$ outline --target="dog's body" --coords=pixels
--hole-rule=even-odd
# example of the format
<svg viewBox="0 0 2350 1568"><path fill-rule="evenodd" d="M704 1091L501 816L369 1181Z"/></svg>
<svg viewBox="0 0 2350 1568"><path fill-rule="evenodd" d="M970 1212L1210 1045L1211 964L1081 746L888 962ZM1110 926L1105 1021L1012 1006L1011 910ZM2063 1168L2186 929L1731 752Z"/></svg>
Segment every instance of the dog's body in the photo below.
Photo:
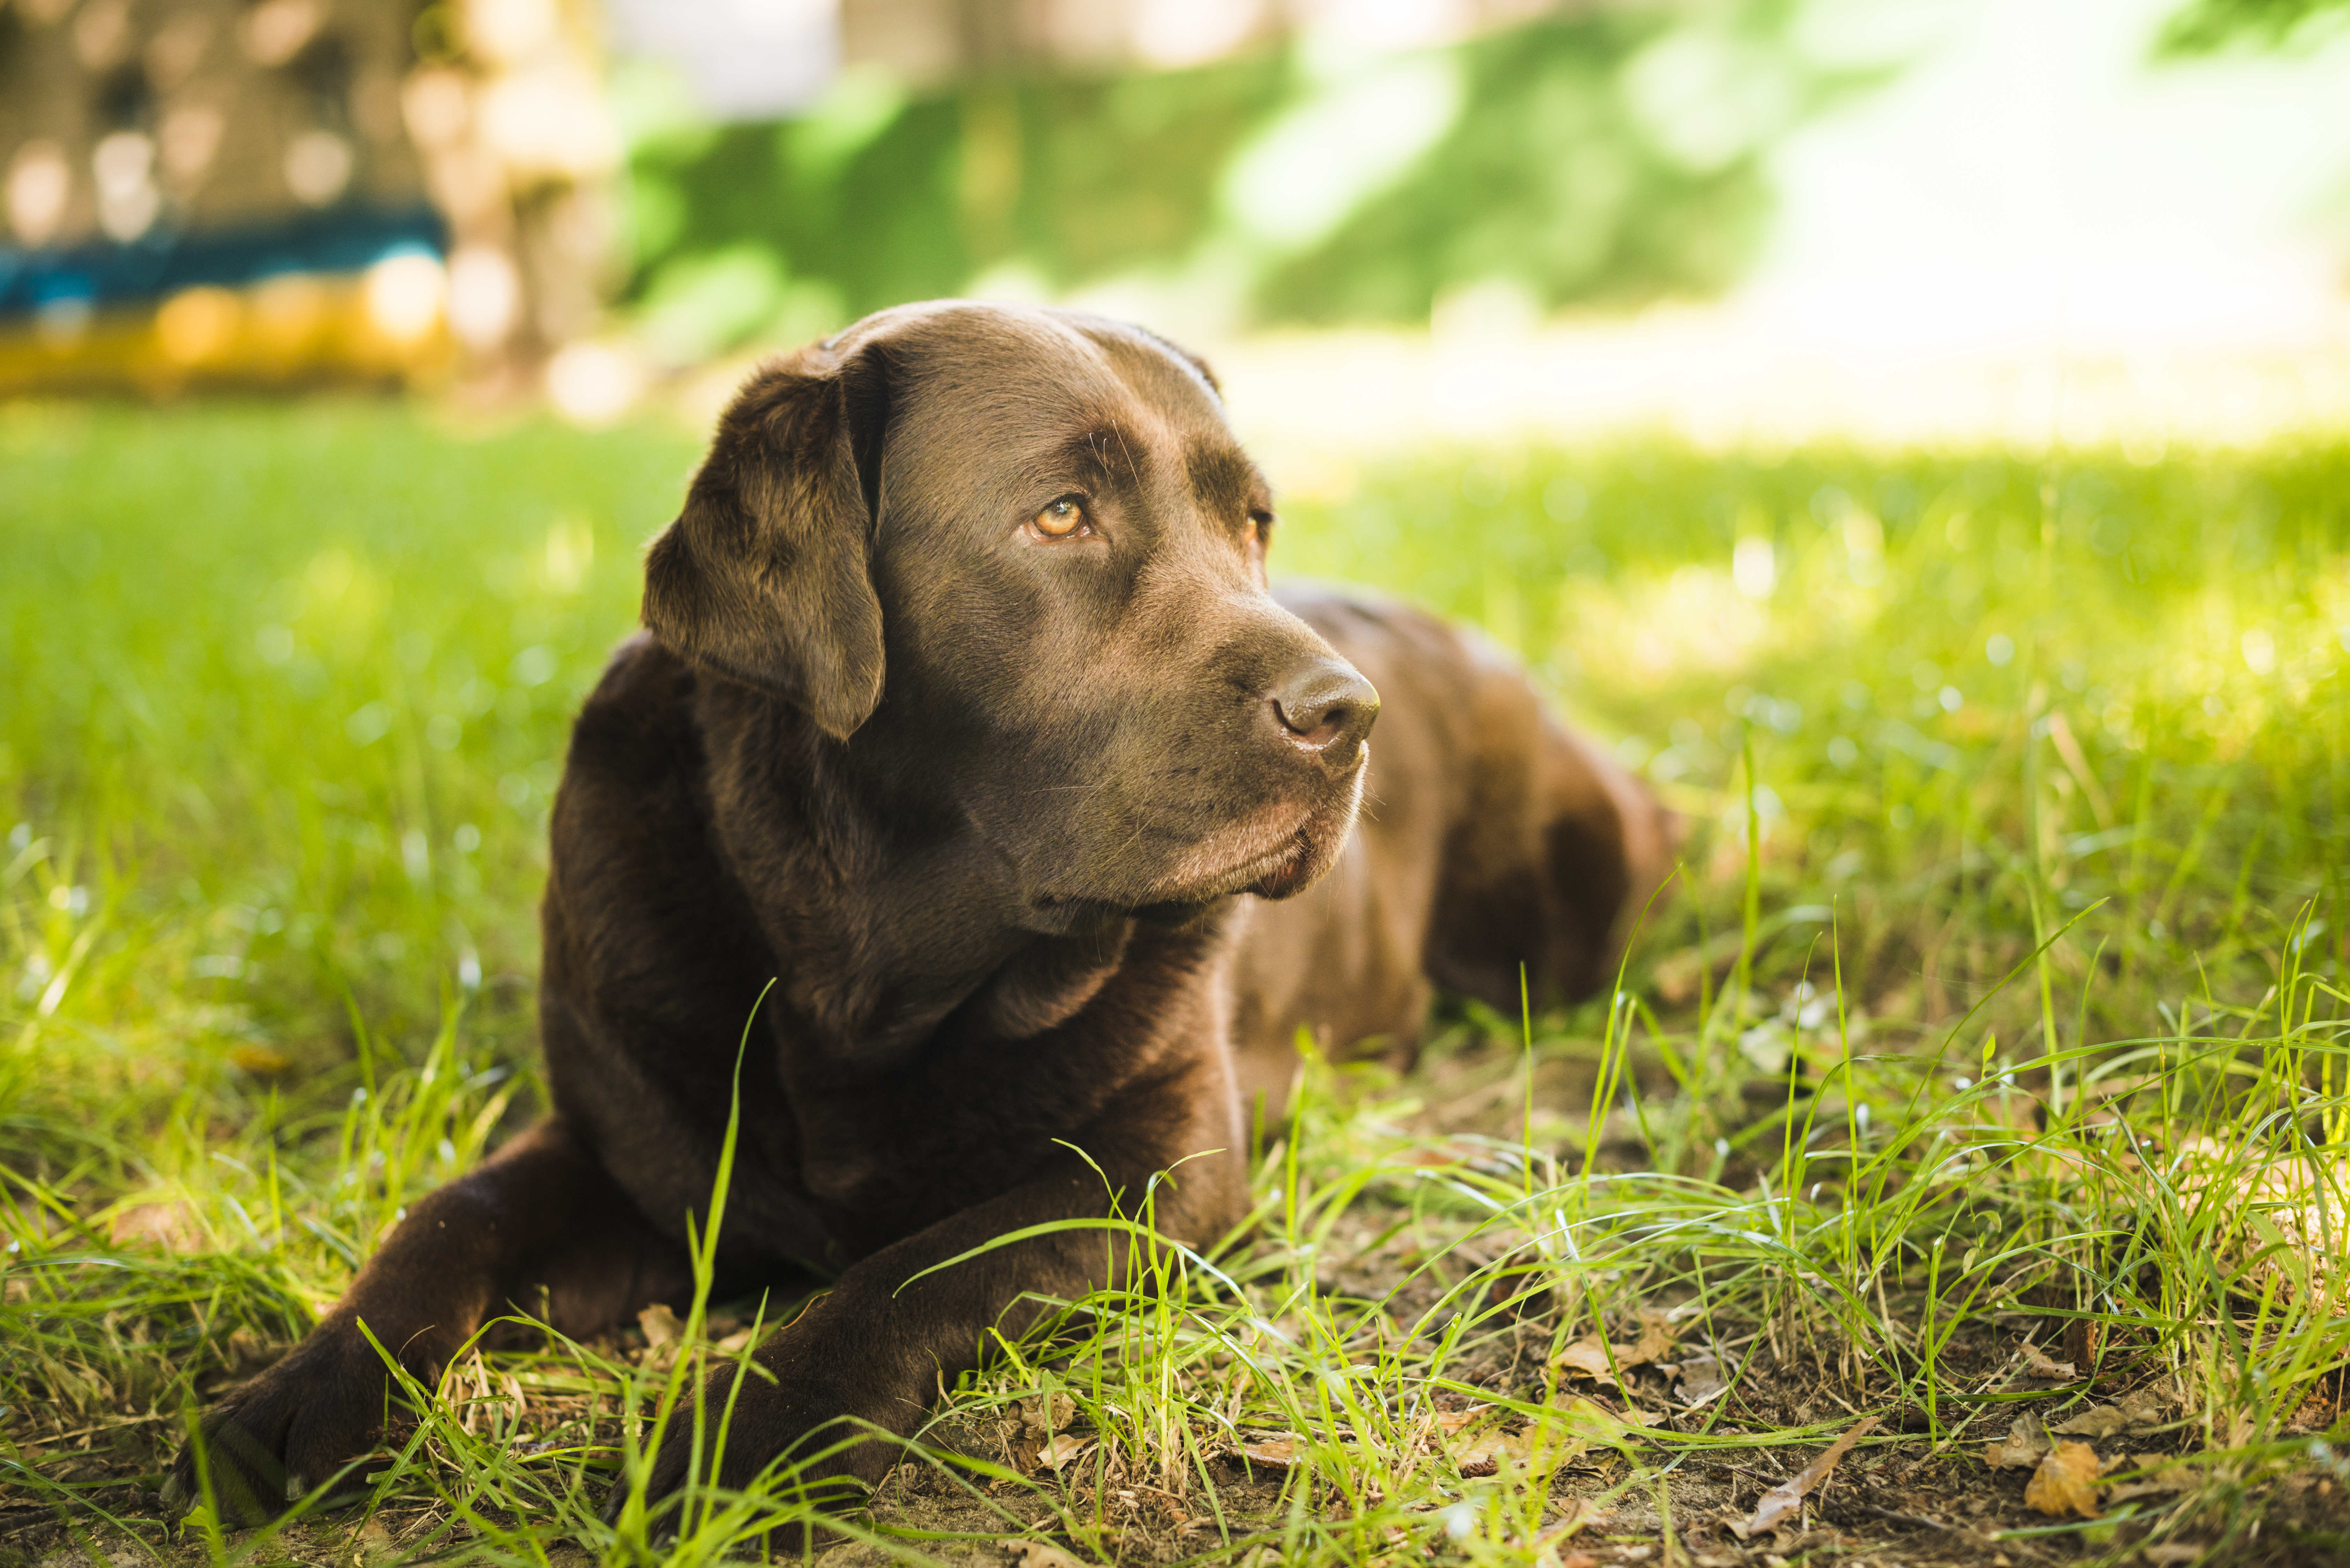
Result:
<svg viewBox="0 0 2350 1568"><path fill-rule="evenodd" d="M841 1420L910 1432L939 1386L1028 1320L1030 1292L1069 1299L1113 1281L1098 1231L1042 1235L938 1268L1012 1231L1132 1207L1157 1172L1156 1223L1177 1240L1206 1245L1242 1215L1251 1105L1279 1110L1301 1026L1341 1048L1377 1036L1408 1049L1435 982L1514 1007L1522 961L1540 997L1584 992L1603 979L1627 904L1653 887L1666 851L1664 820L1630 779L1547 718L1515 669L1420 614L1328 595L1269 597L1262 571L1270 503L1199 366L1149 334L1063 313L949 305L887 313L756 377L727 414L681 515L648 557L647 635L624 645L579 718L554 821L540 1019L554 1112L475 1172L421 1202L308 1340L207 1418L213 1484L234 1511L265 1512L365 1449L385 1409L377 1340L429 1377L490 1317L515 1307L579 1336L687 1291L686 1228L708 1205L731 1113L741 1129L717 1253L723 1289L837 1278L760 1356L772 1377L742 1384L721 1480L739 1484L784 1453L834 1446L808 1472L877 1479L892 1454ZM655 1467L656 1497L681 1483L688 1451L674 1441Z"/></svg>

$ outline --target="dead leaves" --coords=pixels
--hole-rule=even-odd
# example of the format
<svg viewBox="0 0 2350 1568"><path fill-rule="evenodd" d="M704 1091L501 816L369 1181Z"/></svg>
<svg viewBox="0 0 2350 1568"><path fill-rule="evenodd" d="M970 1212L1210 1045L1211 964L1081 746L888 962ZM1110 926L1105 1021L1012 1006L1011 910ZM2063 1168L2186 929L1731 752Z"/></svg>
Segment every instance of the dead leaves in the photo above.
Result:
<svg viewBox="0 0 2350 1568"><path fill-rule="evenodd" d="M2059 1362L2051 1358L2035 1345L2028 1342L2021 1347L2025 1376L2064 1382L2076 1381L2079 1376L2075 1363L2070 1361Z"/></svg>
<svg viewBox="0 0 2350 1568"><path fill-rule="evenodd" d="M2016 1417L2007 1436L1987 1445L1983 1458L1991 1468L2033 1469L2039 1467L2055 1438L2103 1439L2126 1433L2143 1433L2164 1424L2166 1411L2158 1394L2144 1390L2116 1404L2085 1409L2046 1429L2031 1415Z"/></svg>
<svg viewBox="0 0 2350 1568"><path fill-rule="evenodd" d="M1607 1344L1596 1336L1585 1336L1567 1345L1559 1353L1553 1365L1562 1374L1576 1376L1610 1386L1618 1386L1621 1372L1646 1366L1661 1365L1671 1353L1676 1343L1668 1312L1644 1309L1639 1315L1641 1332L1632 1343Z"/></svg>
<svg viewBox="0 0 2350 1568"><path fill-rule="evenodd" d="M1986 1464L1994 1469L2028 1469L2036 1467L2051 1445L2035 1421L2031 1417L2017 1417L2008 1435L1987 1445L1984 1455Z"/></svg>
<svg viewBox="0 0 2350 1568"><path fill-rule="evenodd" d="M1023 1474L1033 1474L1043 1469L1058 1472L1091 1449L1092 1442L1067 1430L1076 1417L1076 1403L1066 1391L1055 1389L1047 1394L1016 1401L1005 1413L1001 1430L1009 1463Z"/></svg>
<svg viewBox="0 0 2350 1568"><path fill-rule="evenodd" d="M2159 1474L2107 1485L2100 1478L2108 1471L2127 1467L2131 1461L2119 1455L2101 1461L2088 1439L2104 1439L2126 1433L2142 1433L2162 1426L2167 1412L2158 1394L2144 1389L2118 1403L2085 1409L2046 1429L2032 1416L2016 1417L2007 1435L1987 1445L1982 1457L1991 1468L2032 1469L2024 1500L2034 1511L2053 1516L2096 1517L2101 1490L2111 1503L2191 1489L2192 1474L2178 1465L2167 1466Z"/></svg>
<svg viewBox="0 0 2350 1568"><path fill-rule="evenodd" d="M1834 1469L1856 1442L1877 1424L1878 1417L1871 1416L1856 1423L1795 1477L1764 1493L1751 1517L1742 1523L1731 1523L1730 1528L1742 1541L1775 1527L1799 1509L1804 1500Z"/></svg>
<svg viewBox="0 0 2350 1568"><path fill-rule="evenodd" d="M2096 1517L2100 1460L2089 1444L2074 1441L2056 1442L2041 1459L2024 1492L2027 1505L2042 1513L2053 1516L2074 1514L2090 1518Z"/></svg>
<svg viewBox="0 0 2350 1568"><path fill-rule="evenodd" d="M2125 1432L2139 1432L2162 1425L2166 1412L2158 1396L2149 1391L2142 1391L2116 1404L2085 1410L2050 1429L2054 1434L2097 1438L2108 1438Z"/></svg>

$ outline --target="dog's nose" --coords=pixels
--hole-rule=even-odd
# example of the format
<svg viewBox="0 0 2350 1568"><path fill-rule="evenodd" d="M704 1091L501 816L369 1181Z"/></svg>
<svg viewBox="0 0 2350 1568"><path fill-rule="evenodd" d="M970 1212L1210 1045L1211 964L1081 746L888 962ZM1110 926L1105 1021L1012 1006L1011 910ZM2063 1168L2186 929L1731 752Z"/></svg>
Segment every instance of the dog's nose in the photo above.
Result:
<svg viewBox="0 0 2350 1568"><path fill-rule="evenodd" d="M1292 744L1319 754L1326 763L1339 766L1350 764L1379 712L1379 697L1370 683L1351 665L1333 658L1318 658L1296 669L1277 684L1268 704L1283 735Z"/></svg>

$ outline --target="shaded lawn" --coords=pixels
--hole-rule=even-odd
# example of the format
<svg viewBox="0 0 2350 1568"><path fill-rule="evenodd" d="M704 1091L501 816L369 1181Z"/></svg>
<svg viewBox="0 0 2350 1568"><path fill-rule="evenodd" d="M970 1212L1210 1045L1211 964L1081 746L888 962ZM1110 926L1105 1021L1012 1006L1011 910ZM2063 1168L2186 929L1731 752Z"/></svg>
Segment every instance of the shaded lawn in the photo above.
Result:
<svg viewBox="0 0 2350 1568"><path fill-rule="evenodd" d="M1260 1226L1202 1269L1162 1257L1166 1284L973 1378L858 1528L889 1550L1003 1562L999 1538L1052 1539L1092 1560L1495 1561L1872 1556L1891 1563L2066 1556L2284 1561L2350 1550L2338 1441L2345 1355L2344 961L2350 452L2326 446L2132 465L2109 453L1715 456L1637 441L1583 451L1408 454L1285 501L1279 568L1378 585L1483 624L1690 817L1686 870L1610 1001L1531 1022L1450 1011L1412 1078L1313 1066L1302 1116L1263 1156ZM358 404L0 410L0 1166L9 1244L0 1323L0 1549L36 1557L140 1515L187 1399L266 1363L336 1293L405 1200L463 1168L538 1104L529 1007L545 815L569 713L634 613L637 549L674 507L695 442L657 424L591 435L534 423L463 440L430 411ZM380 1477L363 1552L651 1559L639 1526L592 1520L632 1428L685 1357L635 1333L614 1345L502 1352L467 1368ZM1792 1532L1745 1542L1721 1527L1865 1415L1879 1418ZM2068 1518L2025 1503L2046 1428L2082 1423L2101 1476ZM136 1523L157 1552L321 1554L362 1515L256 1539ZM717 1506L669 1556L715 1557L789 1507L767 1494ZM758 1303L720 1303L686 1345L741 1338Z"/></svg>

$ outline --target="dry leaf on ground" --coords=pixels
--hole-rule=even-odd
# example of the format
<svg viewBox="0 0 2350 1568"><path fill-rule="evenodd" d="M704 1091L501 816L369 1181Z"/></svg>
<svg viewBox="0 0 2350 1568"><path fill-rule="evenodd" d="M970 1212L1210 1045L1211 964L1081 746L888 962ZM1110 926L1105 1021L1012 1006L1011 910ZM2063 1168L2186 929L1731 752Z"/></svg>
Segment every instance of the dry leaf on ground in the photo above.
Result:
<svg viewBox="0 0 2350 1568"><path fill-rule="evenodd" d="M1677 1376L1682 1402L1690 1409L1700 1407L1725 1392L1728 1385L1718 1359L1711 1353L1700 1352L1682 1358L1673 1371Z"/></svg>
<svg viewBox="0 0 2350 1568"><path fill-rule="evenodd" d="M1830 1472L1856 1442L1877 1424L1878 1417L1871 1415L1846 1431L1797 1476L1763 1494L1752 1516L1742 1523L1731 1523L1730 1528L1742 1541L1776 1526L1799 1508L1803 1501Z"/></svg>
<svg viewBox="0 0 2350 1568"><path fill-rule="evenodd" d="M2020 1415L2013 1420L2009 1436L1988 1444L1984 1455L1985 1462L1992 1468L2027 1469L2035 1468L2049 1449L2051 1444L2033 1417Z"/></svg>
<svg viewBox="0 0 2350 1568"><path fill-rule="evenodd" d="M1587 1336L1571 1343L1561 1350L1555 1365L1563 1371L1586 1377L1610 1386L1617 1386L1617 1369L1621 1361L1611 1363L1607 1347L1596 1338Z"/></svg>
<svg viewBox="0 0 2350 1568"><path fill-rule="evenodd" d="M680 1340L683 1333L683 1326L668 1305L657 1303L643 1309L637 1316L639 1326L645 1335L649 1348L658 1348Z"/></svg>
<svg viewBox="0 0 2350 1568"><path fill-rule="evenodd" d="M2163 1413L2160 1403L2149 1393L2137 1394L2119 1403L2082 1411L2049 1429L2050 1433L2102 1439L2129 1430L2161 1425Z"/></svg>
<svg viewBox="0 0 2350 1568"><path fill-rule="evenodd" d="M1641 1332L1631 1347L1617 1346L1619 1358L1626 1366L1653 1364L1669 1355L1676 1342L1668 1312L1644 1308L1639 1314Z"/></svg>
<svg viewBox="0 0 2350 1568"><path fill-rule="evenodd" d="M1460 1411L1438 1413L1435 1418L1438 1427L1446 1436L1457 1435L1465 1428L1478 1423L1493 1411L1494 1406L1479 1404Z"/></svg>
<svg viewBox="0 0 2350 1568"><path fill-rule="evenodd" d="M1617 1385L1618 1371L1656 1364L1670 1355L1676 1344L1667 1312L1645 1309L1640 1314L1641 1332L1634 1342L1608 1344L1591 1334L1576 1339L1562 1349L1555 1365L1565 1371L1572 1372L1612 1386Z"/></svg>
<svg viewBox="0 0 2350 1568"><path fill-rule="evenodd" d="M1507 1474L1543 1482L1564 1465L1582 1456L1587 1449L1587 1439L1566 1428L1570 1423L1540 1423L1519 1434L1495 1429L1471 1438L1455 1448L1453 1459L1460 1474L1465 1478Z"/></svg>
<svg viewBox="0 0 2350 1568"><path fill-rule="evenodd" d="M2077 1367L2074 1362L2054 1360L2035 1345L2027 1342L2022 1347L2025 1376L2064 1381L2076 1380L2078 1375Z"/></svg>
<svg viewBox="0 0 2350 1568"><path fill-rule="evenodd" d="M2140 1548L2140 1552L2147 1562L2164 1568L2192 1563L2203 1559L2210 1550L2209 1546L2172 1542L2150 1543Z"/></svg>
<svg viewBox="0 0 2350 1568"><path fill-rule="evenodd" d="M2178 1463L2166 1464L2152 1475L2112 1483L2106 1491L2106 1502L2115 1504L2140 1498L2172 1495L2195 1490L2203 1479L2193 1466Z"/></svg>
<svg viewBox="0 0 2350 1568"><path fill-rule="evenodd" d="M1084 1561L1050 1543L1015 1539L1005 1539L997 1542L1001 1548L1010 1553L1021 1568L1090 1568Z"/></svg>
<svg viewBox="0 0 2350 1568"><path fill-rule="evenodd" d="M1063 1432L1055 1435L1041 1449L1037 1459L1041 1466L1057 1472L1092 1449L1092 1440L1078 1438L1070 1433Z"/></svg>
<svg viewBox="0 0 2350 1568"><path fill-rule="evenodd" d="M2041 1460L2026 1489L2025 1502L2035 1511L2054 1517L2074 1512L2088 1518L2097 1514L2097 1482L2101 1468L2094 1449L2086 1443L2066 1441L2055 1444Z"/></svg>
<svg viewBox="0 0 2350 1568"><path fill-rule="evenodd" d="M1298 1440L1293 1434L1249 1438L1232 1452L1252 1465L1278 1469L1290 1469L1304 1462Z"/></svg>
<svg viewBox="0 0 2350 1568"><path fill-rule="evenodd" d="M1075 1402L1065 1390L1055 1390L1045 1396L1018 1400L1003 1413L1003 1438L1012 1466L1024 1473L1032 1473L1042 1465L1055 1469L1060 1465L1046 1457L1056 1449L1055 1438L1075 1417Z"/></svg>

